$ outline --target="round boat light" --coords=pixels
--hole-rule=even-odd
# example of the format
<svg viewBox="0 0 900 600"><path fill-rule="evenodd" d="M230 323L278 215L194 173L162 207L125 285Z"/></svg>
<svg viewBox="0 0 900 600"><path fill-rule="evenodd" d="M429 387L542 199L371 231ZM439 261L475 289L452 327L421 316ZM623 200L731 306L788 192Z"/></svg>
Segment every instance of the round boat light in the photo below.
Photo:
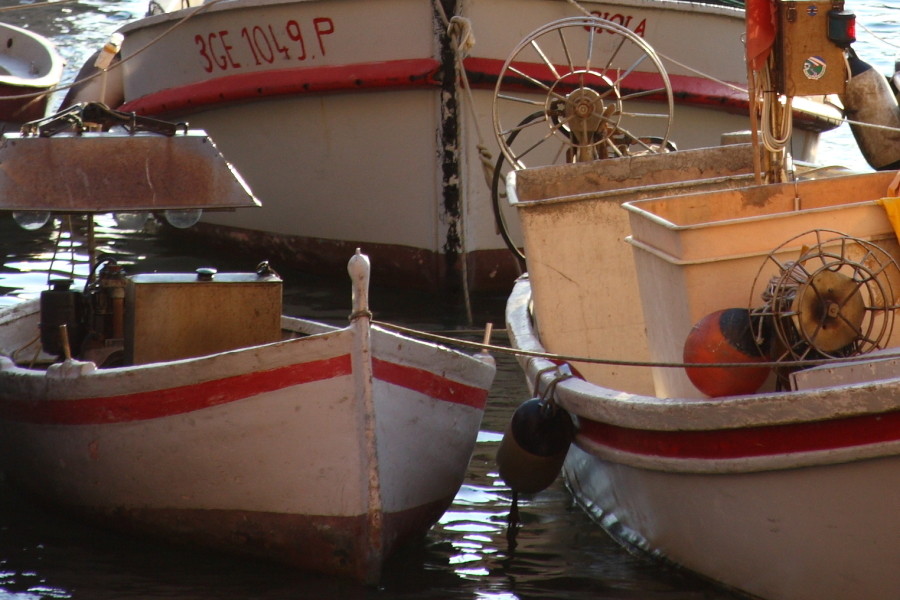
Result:
<svg viewBox="0 0 900 600"><path fill-rule="evenodd" d="M144 212L123 212L121 213L115 213L113 216L116 224L119 228L130 231L139 231L143 229L151 214Z"/></svg>
<svg viewBox="0 0 900 600"><path fill-rule="evenodd" d="M164 214L166 221L172 226L179 229L185 229L194 226L200 219L202 215L202 209L184 209L182 210L166 210Z"/></svg>
<svg viewBox="0 0 900 600"><path fill-rule="evenodd" d="M25 211L21 212L13 212L12 215L15 222L22 228L29 231L34 231L39 229L45 225L50 219L51 213L43 211Z"/></svg>

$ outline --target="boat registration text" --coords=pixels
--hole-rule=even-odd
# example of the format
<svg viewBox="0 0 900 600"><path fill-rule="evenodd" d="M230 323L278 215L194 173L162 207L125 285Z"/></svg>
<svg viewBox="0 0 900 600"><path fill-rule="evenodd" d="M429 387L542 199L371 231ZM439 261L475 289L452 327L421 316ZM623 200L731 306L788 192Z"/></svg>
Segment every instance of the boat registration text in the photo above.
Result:
<svg viewBox="0 0 900 600"><path fill-rule="evenodd" d="M326 39L336 31L333 20L328 17L315 17L304 23L291 19L279 24L270 23L244 26L240 31L222 30L195 34L194 41L206 72L225 71L272 64L278 61L304 61L326 56Z"/></svg>
<svg viewBox="0 0 900 600"><path fill-rule="evenodd" d="M632 15L617 13L594 11L590 11L592 16L606 20L631 30L632 32L641 37L644 37L647 24L647 18L636 18Z"/></svg>

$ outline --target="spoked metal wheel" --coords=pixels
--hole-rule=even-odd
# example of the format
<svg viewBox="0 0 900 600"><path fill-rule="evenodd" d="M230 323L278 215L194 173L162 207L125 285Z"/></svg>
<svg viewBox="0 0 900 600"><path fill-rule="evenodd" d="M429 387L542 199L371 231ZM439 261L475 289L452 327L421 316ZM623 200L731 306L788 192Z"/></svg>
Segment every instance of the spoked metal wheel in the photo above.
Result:
<svg viewBox="0 0 900 600"><path fill-rule="evenodd" d="M592 17L574 17L552 22L536 30L520 42L502 67L493 97L493 127L503 155L513 168L589 160L671 150L669 138L673 117L673 93L667 74L658 56L648 44L628 29L606 20Z"/></svg>
<svg viewBox="0 0 900 600"><path fill-rule="evenodd" d="M754 283L753 297L764 299L764 306L752 310L758 322L757 340L775 360L782 360L853 356L884 348L892 333L895 311L895 290L900 278L900 267L890 253L873 243L830 230L812 230L789 240L768 255ZM800 255L794 260L785 260L783 249L794 247L804 242ZM771 270L771 264L777 265L776 274L766 281L763 273Z"/></svg>

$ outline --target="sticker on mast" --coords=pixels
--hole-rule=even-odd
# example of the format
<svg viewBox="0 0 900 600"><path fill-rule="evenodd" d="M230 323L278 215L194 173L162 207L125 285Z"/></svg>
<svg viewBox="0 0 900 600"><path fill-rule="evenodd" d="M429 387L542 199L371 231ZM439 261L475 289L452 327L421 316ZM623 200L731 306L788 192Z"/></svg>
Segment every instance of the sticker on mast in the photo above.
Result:
<svg viewBox="0 0 900 600"><path fill-rule="evenodd" d="M804 61L802 68L803 73L809 80L818 80L825 76L827 68L827 63L822 57L816 56L811 56Z"/></svg>

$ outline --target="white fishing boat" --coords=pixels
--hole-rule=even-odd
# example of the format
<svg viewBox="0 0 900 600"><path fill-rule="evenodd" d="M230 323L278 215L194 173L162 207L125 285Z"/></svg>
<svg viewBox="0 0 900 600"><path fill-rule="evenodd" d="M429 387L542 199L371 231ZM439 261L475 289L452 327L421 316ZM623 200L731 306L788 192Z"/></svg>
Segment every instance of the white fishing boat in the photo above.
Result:
<svg viewBox="0 0 900 600"><path fill-rule="evenodd" d="M41 297L0 309L0 468L6 480L39 501L126 531L273 560L309 570L377 583L384 560L402 544L422 536L449 506L463 480L475 443L495 367L489 354L471 355L397 334L372 324L368 304L369 262L358 250L347 267L353 284L349 326L337 327L282 315L281 278L264 263L253 273L221 273L201 268L196 274L128 273L112 259L95 260L84 291L73 289L71 279L55 280ZM19 134L6 134L0 147L0 202L22 222L35 224L39 213L154 212L174 218L196 217L196 210L231 209L258 204L203 131L171 128L163 135L135 130L135 117L99 109L94 114L70 114ZM81 131L98 117L109 117L129 131Z"/></svg>
<svg viewBox="0 0 900 600"><path fill-rule="evenodd" d="M615 539L630 547L751 595L774 600L889 598L900 586L900 577L891 562L900 526L895 507L900 500L900 332L889 327L900 296L899 246L879 198L887 195L894 172L711 191L727 182L715 177L665 199L647 190L619 189L620 195L650 193L623 210L614 192L583 192L521 201L530 274L517 281L507 305L507 325L513 348L533 354L519 358L528 382L542 403L565 410L578 426L569 453L525 463L535 473L564 458L563 474L575 498ZM769 317L801 322L798 330L783 322L793 344L789 359L840 355L815 349L814 340L828 348L856 344L874 351L861 362L835 362L805 369L733 366L763 360L741 321L719 318L764 306L758 283L772 281L776 292L805 299L811 309L783 308ZM685 354L686 341L696 328L706 333L707 362L732 364L723 368L693 369L702 391L680 366L703 353ZM777 249L778 240L819 226L858 227L859 238L811 232ZM864 339L829 338L823 332L846 318ZM637 220L629 246L612 210ZM559 171L556 191L583 179ZM639 226L670 236L637 237ZM517 172L519 191L525 193L524 178L538 173ZM822 284L831 277L841 280L836 293ZM776 388L771 372L783 374L789 381ZM593 174L603 181L608 167L593 166ZM802 278L793 279L792 264L803 264ZM660 241L682 244L683 253ZM830 318L819 309L835 307Z"/></svg>
<svg viewBox="0 0 900 600"><path fill-rule="evenodd" d="M900 330L893 325L900 302L900 222L896 211L900 172L834 173L796 170L784 182L756 169L768 153L750 144L520 170L509 176L507 191L522 220L529 273L518 280L507 303L508 332L535 398L516 413L498 454L501 474L516 491L537 492L561 469L575 498L611 536L629 548L693 572L743 594L770 600L891 598L900 590L900 576L893 561L900 527ZM823 33L820 19L801 44Z"/></svg>
<svg viewBox="0 0 900 600"><path fill-rule="evenodd" d="M0 125L12 126L13 131L23 123L45 117L52 89L59 84L63 71L64 61L49 40L28 30L8 24L0 23Z"/></svg>
<svg viewBox="0 0 900 600"><path fill-rule="evenodd" d="M264 204L258 212L209 214L195 231L250 247L265 247L269 256L314 270L335 271L351 249L363 244L373 258L379 282L433 288L505 291L522 268L505 244L502 219L493 214L491 177L485 174L486 162L503 173L509 167L490 132L498 126L510 136L520 119L543 107L530 87L553 86L565 94L578 71L595 66L594 89L601 91L623 135L690 148L717 144L723 133L747 129L746 73L740 42L744 32L743 10L721 4L659 0L560 1L556 0L464 0L459 2L415 0L213 0L202 4L175 2L175 11L154 0L150 16L123 26L109 46L109 70L86 63L70 102L95 100L138 114L185 120L209 131ZM819 132L839 125L839 110L811 100L795 112L794 157L813 160ZM532 124L542 148L518 158L530 166L563 161L569 136L559 104ZM570 39L571 59L544 39L562 32ZM510 219L508 236L512 246L522 246L516 224ZM494 105L501 104L502 124L491 118ZM547 53L543 58L531 51L536 40ZM506 100L510 93L522 94L527 103Z"/></svg>

